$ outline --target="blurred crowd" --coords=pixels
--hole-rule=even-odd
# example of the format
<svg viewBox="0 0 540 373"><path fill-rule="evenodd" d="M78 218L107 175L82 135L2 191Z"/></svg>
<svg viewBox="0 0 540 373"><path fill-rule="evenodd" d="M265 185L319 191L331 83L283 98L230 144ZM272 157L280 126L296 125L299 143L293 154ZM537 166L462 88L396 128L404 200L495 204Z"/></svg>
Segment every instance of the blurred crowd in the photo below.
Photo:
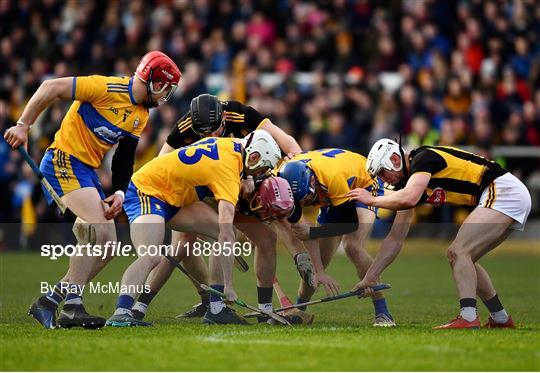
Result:
<svg viewBox="0 0 540 373"><path fill-rule="evenodd" d="M138 60L147 50L160 49L176 60L183 73L179 89L170 103L152 112L149 125L142 138L138 152L138 165L155 156L176 120L187 111L192 97L207 92L252 105L296 138L304 149L331 147L347 148L366 154L371 144L381 137L401 138L408 147L423 145L475 145L488 157L494 145L540 146L540 2L532 0L408 0L398 1L338 0L331 1L269 0L172 1L0 0L0 133L17 120L29 98L44 79L75 75L132 75ZM27 200L35 206L33 219L38 220L54 213L47 209L30 171L20 168L21 160L0 139L0 222L18 220ZM37 161L50 142L70 102L58 102L46 111L32 131L31 150ZM538 159L498 159L514 172L525 178L538 169ZM106 167L99 172L105 189L110 188L110 174Z"/></svg>

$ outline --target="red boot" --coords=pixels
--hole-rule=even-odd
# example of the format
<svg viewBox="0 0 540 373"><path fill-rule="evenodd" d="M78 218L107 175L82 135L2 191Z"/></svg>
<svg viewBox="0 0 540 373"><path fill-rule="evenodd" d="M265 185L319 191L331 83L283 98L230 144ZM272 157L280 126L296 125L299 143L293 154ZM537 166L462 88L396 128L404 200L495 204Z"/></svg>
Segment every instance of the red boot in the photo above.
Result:
<svg viewBox="0 0 540 373"><path fill-rule="evenodd" d="M463 317L459 316L447 323L433 328L438 330L441 329L479 329L480 327L480 322L478 317L474 320L472 322L466 321Z"/></svg>
<svg viewBox="0 0 540 373"><path fill-rule="evenodd" d="M490 316L488 320L483 326L483 328L515 328L515 324L510 315L508 319L505 323L498 323Z"/></svg>

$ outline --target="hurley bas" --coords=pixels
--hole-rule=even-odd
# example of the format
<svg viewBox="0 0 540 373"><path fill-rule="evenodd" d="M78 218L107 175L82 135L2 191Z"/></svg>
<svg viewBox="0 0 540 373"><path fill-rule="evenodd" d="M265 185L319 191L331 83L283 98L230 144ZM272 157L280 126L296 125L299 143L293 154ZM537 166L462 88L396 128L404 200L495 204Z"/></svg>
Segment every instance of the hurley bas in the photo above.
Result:
<svg viewBox="0 0 540 373"><path fill-rule="evenodd" d="M149 285L123 285L119 282L103 282L105 283L99 282L91 282L87 285L81 285L71 284L67 282L60 282L60 290L62 294L82 294L87 289L89 293L105 294L112 293L116 294L125 293L134 293L138 294L143 293L149 293L151 290ZM41 282L40 285L42 294L55 291L55 286L47 283L48 282Z"/></svg>

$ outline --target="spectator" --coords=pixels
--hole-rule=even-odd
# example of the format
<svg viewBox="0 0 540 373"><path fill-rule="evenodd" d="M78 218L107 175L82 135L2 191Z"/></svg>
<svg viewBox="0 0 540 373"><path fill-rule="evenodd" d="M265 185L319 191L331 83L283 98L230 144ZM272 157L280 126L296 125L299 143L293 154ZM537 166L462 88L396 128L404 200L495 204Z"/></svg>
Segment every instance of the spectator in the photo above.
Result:
<svg viewBox="0 0 540 373"><path fill-rule="evenodd" d="M438 132L432 128L428 120L425 116L416 116L412 122L412 129L407 138L407 146L410 148L414 148L425 145L436 145L438 140L439 136Z"/></svg>
<svg viewBox="0 0 540 373"><path fill-rule="evenodd" d="M536 1L508 0L421 1L407 0L400 2L353 1L317 2L301 0L292 2L222 1L148 1L110 2L50 0L43 2L0 1L0 129L17 121L26 102L43 80L54 77L88 74L129 75L140 57L150 48L161 48L175 59L183 73L179 88L167 107L151 115L151 124L143 135L137 165L154 156L165 135L179 116L187 111L192 98L202 93L210 92L225 100L234 99L251 104L297 138L305 149L327 146L339 146L366 152L373 141L383 136L393 138L402 133L409 144L480 145L488 152L493 145L540 145L540 6ZM32 133L31 148L37 160L50 141L68 107L55 103L40 119L40 126ZM14 184L24 185L25 177L17 172L19 161L7 155L0 141L0 177L3 190L13 193ZM38 215L51 214L40 201L34 201ZM381 85L380 75L384 71L394 86ZM506 165L513 171L523 168L524 162L510 162ZM101 171L106 187L110 173L106 164ZM36 187L33 195L43 198ZM528 166L523 175L536 168Z"/></svg>

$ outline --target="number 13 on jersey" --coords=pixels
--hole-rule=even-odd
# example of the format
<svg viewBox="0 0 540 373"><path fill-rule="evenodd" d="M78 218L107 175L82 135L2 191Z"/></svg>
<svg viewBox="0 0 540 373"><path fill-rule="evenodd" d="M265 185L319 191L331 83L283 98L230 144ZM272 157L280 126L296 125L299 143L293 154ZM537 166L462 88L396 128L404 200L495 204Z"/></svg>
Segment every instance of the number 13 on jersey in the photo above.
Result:
<svg viewBox="0 0 540 373"><path fill-rule="evenodd" d="M199 141L191 145L181 148L178 154L180 161L186 164L191 165L196 163L200 161L203 156L207 157L213 160L218 160L219 158L218 148L216 143L218 139L214 138L207 138L207 139Z"/></svg>

